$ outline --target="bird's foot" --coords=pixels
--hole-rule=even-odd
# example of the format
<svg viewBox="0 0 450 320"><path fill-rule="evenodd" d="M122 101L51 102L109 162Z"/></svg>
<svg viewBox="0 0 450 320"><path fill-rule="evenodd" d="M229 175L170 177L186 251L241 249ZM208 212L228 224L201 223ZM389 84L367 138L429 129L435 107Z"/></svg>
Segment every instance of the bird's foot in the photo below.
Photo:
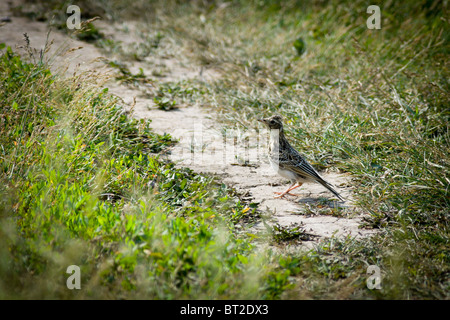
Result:
<svg viewBox="0 0 450 320"><path fill-rule="evenodd" d="M274 196L274 198L283 198L286 196L284 195L299 196L298 194L293 194L289 192L275 192L273 193L278 194L278 196Z"/></svg>

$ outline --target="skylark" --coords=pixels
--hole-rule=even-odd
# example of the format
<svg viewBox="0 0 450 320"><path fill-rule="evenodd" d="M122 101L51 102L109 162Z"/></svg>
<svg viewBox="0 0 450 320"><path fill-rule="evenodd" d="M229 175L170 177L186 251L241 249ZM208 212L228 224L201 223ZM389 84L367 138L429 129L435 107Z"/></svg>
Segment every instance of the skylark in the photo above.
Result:
<svg viewBox="0 0 450 320"><path fill-rule="evenodd" d="M292 147L285 137L283 128L282 117L278 115L271 116L273 117L258 120L267 125L270 130L269 153L269 161L276 172L283 177L291 180L292 184L290 187L283 192L275 192L278 196L274 197L277 198L283 197L287 194L296 196L298 195L289 193L289 192L299 187L306 182L317 182L324 186L341 200L345 200L333 189L331 184L324 180L310 164L306 160L303 156Z"/></svg>

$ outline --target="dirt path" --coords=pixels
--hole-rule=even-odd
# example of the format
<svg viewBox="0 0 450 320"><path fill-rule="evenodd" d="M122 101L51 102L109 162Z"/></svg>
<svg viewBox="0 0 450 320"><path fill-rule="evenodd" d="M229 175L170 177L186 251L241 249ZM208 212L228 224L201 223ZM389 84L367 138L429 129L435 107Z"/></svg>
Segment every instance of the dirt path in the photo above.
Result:
<svg viewBox="0 0 450 320"><path fill-rule="evenodd" d="M319 184L305 185L296 192L302 196L283 199L273 199L273 192L286 189L287 182L273 172L264 156L267 137L265 129L262 135L250 132L232 135L223 133L227 130L216 122L214 111L198 105L187 106L170 111L164 111L156 108L152 99L144 96L140 90L113 81L107 85L112 92L122 98L127 106L131 106L135 101L134 116L152 119L152 128L159 133L169 133L180 141L172 150L170 158L180 166L187 166L198 172L202 172L216 175L227 185L236 189L243 200L256 203L260 211L264 212L265 222L269 224L277 223L282 226L297 224L303 225L305 231L316 236L314 241L304 242L305 247L309 247L321 239L333 236L368 236L375 231L358 228L362 218L362 212L352 204L350 176L332 173L322 173L324 178L337 187L338 191L348 200L344 203L324 200L333 196ZM103 55L98 48L92 45L71 39L62 33L54 32L49 35L53 42L49 56L55 55L52 59L53 69L58 70L65 69L70 76L76 70L94 70L103 74L113 71L99 60ZM1 15L11 17L11 21L0 27L0 41L13 47L24 44L23 34L27 33L31 41L31 46L41 50L47 41L47 28L45 23L31 21L26 18L13 16L3 1L0 8ZM203 70L194 65L188 67L171 58L159 59L158 63L165 66L165 75L159 81L178 81L186 79L198 79L206 82L220 78L220 73L213 70ZM143 41L133 34L133 26L131 23L127 33L121 32L119 28L99 22L100 29L118 41ZM148 61L133 62L129 67L133 73L141 67L146 75L151 74ZM251 232L257 232L266 230L262 221L252 228ZM61 54L67 52L61 48L80 48L71 53Z"/></svg>

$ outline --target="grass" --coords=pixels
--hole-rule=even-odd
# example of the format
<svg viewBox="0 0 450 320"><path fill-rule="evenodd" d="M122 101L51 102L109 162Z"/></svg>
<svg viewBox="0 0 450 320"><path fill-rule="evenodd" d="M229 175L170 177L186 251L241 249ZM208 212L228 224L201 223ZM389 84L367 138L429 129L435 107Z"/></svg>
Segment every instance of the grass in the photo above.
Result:
<svg viewBox="0 0 450 320"><path fill-rule="evenodd" d="M370 241L371 252L364 249L368 242L343 242L345 253L351 261L346 265L344 278L355 277L362 285L368 261L376 262L384 274L383 291L351 290L354 297L399 298L446 298L449 292L449 234L448 221L449 163L448 58L448 22L445 17L448 8L441 2L419 2L412 4L382 4L382 30L367 30L365 9L371 4L365 1L344 2L335 7L330 3L318 4L306 1L262 2L244 2L235 1L226 6L214 1L208 7L189 5L157 8L155 16L148 17L150 29L164 36L158 49L183 59L187 56L206 68L211 67L222 71L221 79L207 86L208 94L198 98L202 104L210 105L218 112L223 123L253 130L257 125L255 119L277 112L287 119L288 134L298 148L322 169L351 173L358 206L365 212L365 226L381 229L381 234ZM303 291L318 297L340 297L338 292L315 294L315 287L304 287ZM305 269L299 277L327 278L328 274ZM314 253L300 254L299 260L311 260ZM354 259L363 252L364 259Z"/></svg>
<svg viewBox="0 0 450 320"><path fill-rule="evenodd" d="M262 298L273 290L262 285L268 272L263 260L255 256L248 241L235 236L231 213L241 215L248 211L228 190L209 177L198 175L187 169L175 169L173 165L160 160L157 154L172 143L170 136L157 135L149 129L149 121L132 119L124 112L117 99L110 95L97 80L86 75L64 80L54 76L41 61L25 62L9 48L3 47L0 63L2 126L1 186L2 192L0 233L1 239L0 298L141 298L160 299L221 297ZM70 265L78 265L81 269L83 290L72 291L65 288L66 268ZM253 282L241 281L242 278L251 278ZM246 273L261 274L252 277Z"/></svg>
<svg viewBox="0 0 450 320"><path fill-rule="evenodd" d="M307 233L304 229L304 225L300 225L296 223L290 225L285 227L282 226L277 223L273 227L273 234L272 236L274 241L279 244L284 242L301 241L306 241L314 239L314 235Z"/></svg>
<svg viewBox="0 0 450 320"><path fill-rule="evenodd" d="M58 286L53 274L64 274L65 260L77 261L88 276L83 284L90 287L89 295L104 297L188 298L323 299L448 299L450 290L449 201L449 70L448 7L444 1L391 2L381 3L382 29L369 31L366 26L368 1L321 2L303 1L211 1L206 4L138 1L126 6L122 0L109 1L99 14L118 20L141 18L143 39L142 52L136 58L125 48L98 39L96 43L130 60L144 61L154 68L153 57L167 56L176 60L219 70L222 76L213 83L159 83L151 94L161 109L170 109L182 102L212 106L222 123L247 129L256 129L256 118L277 112L286 118L289 138L318 168L350 173L357 205L365 214L364 226L379 229L379 233L369 239L327 239L311 250L281 255L267 253L259 260L252 250L252 242L234 228L245 226L255 208L245 205L214 180L172 166L152 156L170 143L170 138L157 136L144 124L128 118L101 88L65 86L50 75L42 63L22 64L20 72L8 73L11 62L2 55L2 112L11 125L2 127L2 187L8 196L2 202L1 235L3 239L1 273L6 274L0 288L17 298L29 294L26 284L45 284L37 296L61 296L74 294ZM367 266L378 265L382 273L382 290L366 289ZM299 236L300 229L279 229L274 234L280 242ZM122 72L135 83L136 76ZM101 118L106 127L94 125ZM262 270L255 279L254 270ZM71 117L57 117L68 112ZM322 215L320 207L312 209ZM142 134L148 143L141 143Z"/></svg>

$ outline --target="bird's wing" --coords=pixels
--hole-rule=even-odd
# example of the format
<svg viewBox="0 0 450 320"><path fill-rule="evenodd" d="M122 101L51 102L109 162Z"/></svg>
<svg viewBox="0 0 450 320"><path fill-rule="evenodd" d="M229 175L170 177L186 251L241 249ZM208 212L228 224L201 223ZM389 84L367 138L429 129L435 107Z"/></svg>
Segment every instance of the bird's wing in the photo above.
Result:
<svg viewBox="0 0 450 320"><path fill-rule="evenodd" d="M292 148L291 150L287 150L280 152L279 157L279 168L292 171L306 178L307 178L328 184L307 161L306 159L299 154L296 150Z"/></svg>
<svg viewBox="0 0 450 320"><path fill-rule="evenodd" d="M289 170L296 173L300 176L306 178L316 181L325 187L335 195L341 200L344 201L344 199L339 193L335 191L331 184L324 180L311 165L307 162L305 158L300 155L296 150L291 147L291 150L285 150L284 152L280 152L279 161L279 167L282 169Z"/></svg>

